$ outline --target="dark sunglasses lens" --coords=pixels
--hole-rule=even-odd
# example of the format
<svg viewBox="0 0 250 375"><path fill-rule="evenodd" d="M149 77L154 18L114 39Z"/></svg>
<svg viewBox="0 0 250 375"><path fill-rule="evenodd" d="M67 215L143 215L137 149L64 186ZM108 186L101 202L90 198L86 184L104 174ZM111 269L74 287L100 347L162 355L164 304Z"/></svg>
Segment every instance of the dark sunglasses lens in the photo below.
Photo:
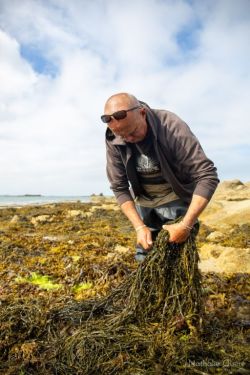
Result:
<svg viewBox="0 0 250 375"><path fill-rule="evenodd" d="M110 115L103 115L102 114L101 119L104 123L109 123L111 120L112 119Z"/></svg>
<svg viewBox="0 0 250 375"><path fill-rule="evenodd" d="M128 113L124 110L120 110L122 111L118 111L112 114L114 115L112 115L116 120L120 120L126 118L127 114Z"/></svg>

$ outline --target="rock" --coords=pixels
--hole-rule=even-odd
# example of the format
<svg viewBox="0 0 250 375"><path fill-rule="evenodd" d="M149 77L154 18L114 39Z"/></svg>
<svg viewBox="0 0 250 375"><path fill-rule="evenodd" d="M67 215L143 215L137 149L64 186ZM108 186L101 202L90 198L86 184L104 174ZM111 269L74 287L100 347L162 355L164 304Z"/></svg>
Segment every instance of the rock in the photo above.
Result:
<svg viewBox="0 0 250 375"><path fill-rule="evenodd" d="M59 242L67 239L69 237L64 235L59 235L55 236L51 235L52 236L45 236L41 238L45 241L54 242Z"/></svg>
<svg viewBox="0 0 250 375"><path fill-rule="evenodd" d="M20 222L20 219L18 215L14 215L10 221L11 224L15 224Z"/></svg>
<svg viewBox="0 0 250 375"><path fill-rule="evenodd" d="M118 259L118 254L114 252L109 252L106 254L106 258L113 261L117 261Z"/></svg>
<svg viewBox="0 0 250 375"><path fill-rule="evenodd" d="M206 237L206 240L213 242L217 242L223 239L224 235L224 234L218 231L215 231L211 233Z"/></svg>
<svg viewBox="0 0 250 375"><path fill-rule="evenodd" d="M225 234L229 233L232 229L232 226L223 222L221 224L220 222L219 229L220 233Z"/></svg>
<svg viewBox="0 0 250 375"><path fill-rule="evenodd" d="M227 180L220 183L219 186L220 189L234 189L239 187L239 186L243 187L245 185L238 179L234 179L232 180Z"/></svg>
<svg viewBox="0 0 250 375"><path fill-rule="evenodd" d="M204 244L199 250L199 254L201 261L204 261L213 258L218 258L224 250L226 248L220 245L210 244Z"/></svg>
<svg viewBox="0 0 250 375"><path fill-rule="evenodd" d="M39 215L41 216L33 217L31 219L31 223L36 226L36 225L40 224L44 224L50 222L54 221L53 220L53 216L52 218L50 215Z"/></svg>
<svg viewBox="0 0 250 375"><path fill-rule="evenodd" d="M115 203L116 201L115 197L112 196L94 195L95 194L91 195L91 202L94 203L104 203L102 202L111 203Z"/></svg>
<svg viewBox="0 0 250 375"><path fill-rule="evenodd" d="M92 214L93 213L89 211L85 212L80 210L69 210L68 212L67 210L66 216L69 218L83 218L90 217Z"/></svg>
<svg viewBox="0 0 250 375"><path fill-rule="evenodd" d="M83 213L82 211L78 210L68 210L66 216L69 217L81 217Z"/></svg>
<svg viewBox="0 0 250 375"><path fill-rule="evenodd" d="M117 244L113 250L107 253L106 258L115 261L119 261L117 260L121 259L121 255L130 253L129 252L129 248L121 245Z"/></svg>
<svg viewBox="0 0 250 375"><path fill-rule="evenodd" d="M120 207L116 204L102 204L102 206L100 206L104 209L108 210L112 210L116 211L120 210Z"/></svg>
<svg viewBox="0 0 250 375"><path fill-rule="evenodd" d="M129 249L130 248L124 247L126 246L116 245L114 251L116 253L120 254L124 254L128 253Z"/></svg>
<svg viewBox="0 0 250 375"><path fill-rule="evenodd" d="M218 200L239 201L247 199L250 199L250 189L248 184L243 183L239 180L235 179L235 180L224 181L219 184L215 193L214 198L214 199Z"/></svg>
<svg viewBox="0 0 250 375"><path fill-rule="evenodd" d="M25 216L15 215L14 215L10 221L11 224L14 224L22 222L27 222L27 218Z"/></svg>
<svg viewBox="0 0 250 375"><path fill-rule="evenodd" d="M201 260L199 266L202 272L235 273L250 273L250 248L241 248L225 247L220 245L214 244L204 244L199 251Z"/></svg>
<svg viewBox="0 0 250 375"><path fill-rule="evenodd" d="M224 232L228 230L230 225L231 226L236 224L241 225L250 222L250 199L238 200L218 200L218 196L214 196L208 206L200 216L200 220L205 224L217 231ZM249 197L250 195L250 188L249 190Z"/></svg>
<svg viewBox="0 0 250 375"><path fill-rule="evenodd" d="M107 210L112 210L116 211L120 210L120 207L115 203L111 203L107 204L103 204L98 206L95 206L91 207L90 211L92 212L96 212L94 211L102 209Z"/></svg>

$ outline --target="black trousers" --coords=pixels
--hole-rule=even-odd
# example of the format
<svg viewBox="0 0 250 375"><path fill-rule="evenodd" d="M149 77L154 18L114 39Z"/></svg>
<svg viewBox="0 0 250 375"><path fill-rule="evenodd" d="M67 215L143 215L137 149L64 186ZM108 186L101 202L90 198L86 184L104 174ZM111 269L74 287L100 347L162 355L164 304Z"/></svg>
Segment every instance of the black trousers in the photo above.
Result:
<svg viewBox="0 0 250 375"><path fill-rule="evenodd" d="M145 225L148 226L152 233L152 240L155 240L163 225L170 221L175 220L180 216L184 216L188 208L188 204L184 203L183 201L179 199L161 206L156 207L152 208L136 205L137 211ZM142 262L144 260L147 253L140 245L136 245L136 251L135 258L138 262Z"/></svg>

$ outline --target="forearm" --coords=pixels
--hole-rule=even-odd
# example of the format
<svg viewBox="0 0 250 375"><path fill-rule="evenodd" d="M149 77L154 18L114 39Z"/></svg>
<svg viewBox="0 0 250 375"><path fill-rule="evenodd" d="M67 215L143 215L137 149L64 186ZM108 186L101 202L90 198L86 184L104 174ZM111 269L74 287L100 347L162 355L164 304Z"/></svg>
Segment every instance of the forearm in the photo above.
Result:
<svg viewBox="0 0 250 375"><path fill-rule="evenodd" d="M208 204L209 200L201 196L193 194L192 200L188 209L182 221L186 226L191 227L194 225L199 216Z"/></svg>
<svg viewBox="0 0 250 375"><path fill-rule="evenodd" d="M208 203L208 200L205 198L194 194L192 200L188 209L186 213L181 222L173 224L167 224L163 225L163 229L167 230L169 233L169 241L172 242L181 243L185 241L188 237L192 228L202 211L204 210Z"/></svg>
<svg viewBox="0 0 250 375"><path fill-rule="evenodd" d="M134 227L135 229L144 224L137 211L135 205L133 201L127 201L120 205L123 212L127 217Z"/></svg>
<svg viewBox="0 0 250 375"><path fill-rule="evenodd" d="M148 251L152 246L152 238L150 229L145 225L144 224L137 211L135 205L133 201L125 201L121 206L121 208L123 212L127 217L130 221L134 227L137 233L137 244L141 246L144 250Z"/></svg>

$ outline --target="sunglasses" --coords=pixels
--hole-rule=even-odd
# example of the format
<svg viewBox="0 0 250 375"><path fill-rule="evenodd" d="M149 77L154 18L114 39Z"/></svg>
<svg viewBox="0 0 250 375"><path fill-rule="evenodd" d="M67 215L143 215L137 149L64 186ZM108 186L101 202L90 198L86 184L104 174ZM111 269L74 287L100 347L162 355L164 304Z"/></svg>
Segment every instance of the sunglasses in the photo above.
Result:
<svg viewBox="0 0 250 375"><path fill-rule="evenodd" d="M134 110L141 107L142 106L136 106L127 110L122 110L115 112L111 115L105 115L105 114L101 116L101 120L105 123L109 123L112 119L112 117L117 120L121 120L127 117L127 112Z"/></svg>

